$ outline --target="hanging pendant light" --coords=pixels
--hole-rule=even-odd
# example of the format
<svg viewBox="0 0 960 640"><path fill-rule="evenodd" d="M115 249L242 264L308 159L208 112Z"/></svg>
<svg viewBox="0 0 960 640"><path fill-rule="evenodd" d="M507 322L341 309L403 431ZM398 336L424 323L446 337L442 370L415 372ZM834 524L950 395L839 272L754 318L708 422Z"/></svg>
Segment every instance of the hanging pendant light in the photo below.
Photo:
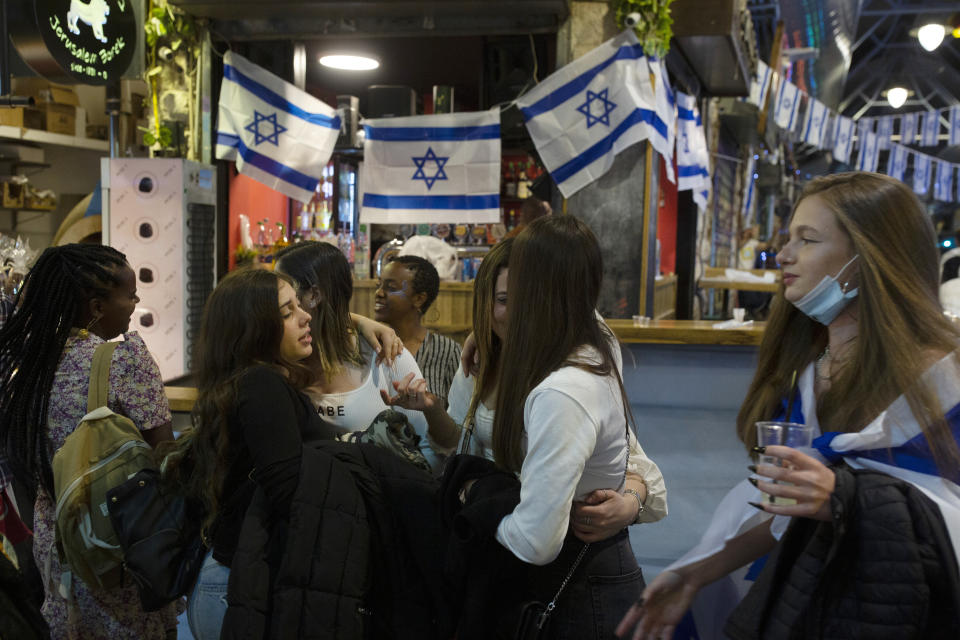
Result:
<svg viewBox="0 0 960 640"><path fill-rule="evenodd" d="M908 90L905 88L898 85L887 90L886 93L887 100L890 106L895 109L899 109L905 103L908 96Z"/></svg>
<svg viewBox="0 0 960 640"><path fill-rule="evenodd" d="M923 26L918 30L917 35L919 42L924 49L931 52L938 48L945 37L946 31L945 27L941 24L930 23Z"/></svg>

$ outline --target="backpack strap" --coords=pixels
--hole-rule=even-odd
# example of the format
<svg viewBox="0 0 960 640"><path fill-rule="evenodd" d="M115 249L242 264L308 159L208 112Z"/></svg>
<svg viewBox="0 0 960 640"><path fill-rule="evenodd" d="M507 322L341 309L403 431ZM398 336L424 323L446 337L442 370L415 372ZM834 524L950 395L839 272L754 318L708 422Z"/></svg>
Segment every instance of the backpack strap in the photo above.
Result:
<svg viewBox="0 0 960 640"><path fill-rule="evenodd" d="M113 354L119 342L105 342L96 348L92 361L89 382L87 406L87 413L91 412L100 407L107 406L108 402L109 379L110 369Z"/></svg>

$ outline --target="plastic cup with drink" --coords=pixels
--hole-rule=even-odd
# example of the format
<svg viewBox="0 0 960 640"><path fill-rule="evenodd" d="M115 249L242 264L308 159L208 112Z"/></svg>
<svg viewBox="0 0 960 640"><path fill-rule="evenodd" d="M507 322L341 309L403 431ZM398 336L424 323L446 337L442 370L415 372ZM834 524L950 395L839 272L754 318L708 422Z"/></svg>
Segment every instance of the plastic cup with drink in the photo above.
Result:
<svg viewBox="0 0 960 640"><path fill-rule="evenodd" d="M799 449L808 449L812 446L813 432L813 427L809 425L778 421L762 421L756 423L757 428L758 446L763 447L774 445L779 445ZM767 500L770 504L785 505L791 505L796 504L796 499L779 497L765 494ZM759 455L759 463L781 466L781 459L768 455ZM790 484L781 482L780 484Z"/></svg>

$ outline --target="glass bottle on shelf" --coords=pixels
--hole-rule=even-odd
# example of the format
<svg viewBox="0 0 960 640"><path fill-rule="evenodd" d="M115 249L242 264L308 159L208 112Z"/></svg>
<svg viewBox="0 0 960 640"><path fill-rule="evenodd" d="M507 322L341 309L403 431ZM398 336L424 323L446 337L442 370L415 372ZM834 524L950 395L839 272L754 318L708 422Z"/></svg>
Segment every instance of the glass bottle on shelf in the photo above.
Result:
<svg viewBox="0 0 960 640"><path fill-rule="evenodd" d="M285 231L285 227L284 223L279 221L275 223L277 227L276 239L274 245L275 248L280 249L289 245L290 244L287 235Z"/></svg>
<svg viewBox="0 0 960 640"><path fill-rule="evenodd" d="M520 168L517 183L517 197L520 199L526 199L529 195L529 184L525 167L519 164Z"/></svg>
<svg viewBox="0 0 960 640"><path fill-rule="evenodd" d="M509 198L515 198L517 195L517 185L513 161L509 165L505 186L505 195Z"/></svg>

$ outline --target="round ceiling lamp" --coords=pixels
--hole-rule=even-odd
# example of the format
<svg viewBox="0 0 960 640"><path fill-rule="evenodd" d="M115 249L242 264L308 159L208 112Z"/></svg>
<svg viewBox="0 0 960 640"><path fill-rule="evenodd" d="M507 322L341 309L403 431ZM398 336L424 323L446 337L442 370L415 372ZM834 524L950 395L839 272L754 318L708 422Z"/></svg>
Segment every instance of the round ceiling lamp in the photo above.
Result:
<svg viewBox="0 0 960 640"><path fill-rule="evenodd" d="M332 54L319 57L320 64L326 67L340 70L359 71L364 71L376 69L380 66L379 61L371 56L350 54Z"/></svg>
<svg viewBox="0 0 960 640"><path fill-rule="evenodd" d="M935 24L931 23L923 26L918 30L917 35L919 42L924 49L932 52L939 46L945 37L946 29L942 24Z"/></svg>
<svg viewBox="0 0 960 640"><path fill-rule="evenodd" d="M886 95L888 102L892 108L897 109L904 105L908 96L908 90L905 88L897 86L898 87L893 87L887 90Z"/></svg>

